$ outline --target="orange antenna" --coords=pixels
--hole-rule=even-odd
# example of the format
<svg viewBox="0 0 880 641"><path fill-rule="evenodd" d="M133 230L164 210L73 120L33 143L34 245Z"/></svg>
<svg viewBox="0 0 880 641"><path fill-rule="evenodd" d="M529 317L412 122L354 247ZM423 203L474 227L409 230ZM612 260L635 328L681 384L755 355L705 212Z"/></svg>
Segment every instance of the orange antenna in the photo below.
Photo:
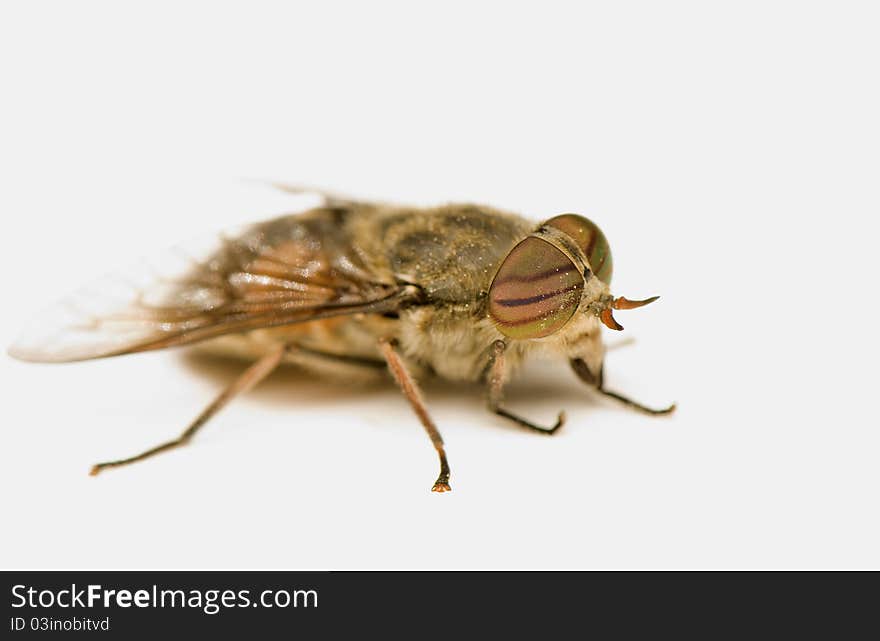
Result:
<svg viewBox="0 0 880 641"><path fill-rule="evenodd" d="M603 324L613 330L620 331L625 328L617 322L612 313L612 309L625 310L638 308L649 304L657 300L660 296L655 296L647 299L634 301L621 297L612 300L611 304L601 312L599 317Z"/></svg>
<svg viewBox="0 0 880 641"><path fill-rule="evenodd" d="M635 301L629 300L624 297L619 297L613 300L611 305L614 309L625 310L638 308L649 304L659 299L659 296L654 296L643 300Z"/></svg>

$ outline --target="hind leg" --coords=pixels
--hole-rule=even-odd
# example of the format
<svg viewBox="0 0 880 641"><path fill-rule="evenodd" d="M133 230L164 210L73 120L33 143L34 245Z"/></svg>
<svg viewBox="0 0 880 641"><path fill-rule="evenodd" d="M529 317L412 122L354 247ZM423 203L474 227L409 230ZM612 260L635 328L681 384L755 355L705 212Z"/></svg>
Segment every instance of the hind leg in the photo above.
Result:
<svg viewBox="0 0 880 641"><path fill-rule="evenodd" d="M289 347L282 345L268 353L250 366L217 397L177 438L163 443L131 457L99 463L91 468L90 475L96 475L105 469L127 465L149 458L157 454L186 445L207 422L236 396L251 389L273 371L281 361Z"/></svg>

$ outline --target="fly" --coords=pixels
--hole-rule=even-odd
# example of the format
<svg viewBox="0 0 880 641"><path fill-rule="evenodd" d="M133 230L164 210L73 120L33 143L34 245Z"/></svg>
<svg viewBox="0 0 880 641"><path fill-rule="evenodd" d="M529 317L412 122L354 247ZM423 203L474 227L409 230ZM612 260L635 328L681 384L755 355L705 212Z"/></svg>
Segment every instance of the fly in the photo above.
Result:
<svg viewBox="0 0 880 641"><path fill-rule="evenodd" d="M188 443L205 423L235 397L253 387L284 362L346 379L392 375L419 419L439 456L440 471L432 491L450 491L450 470L442 438L423 401L417 381L430 375L487 386L488 410L525 428L552 435L564 424L564 412L551 427L539 425L504 409L503 387L535 351L549 352L568 361L575 374L595 391L648 414L669 414L675 406L654 410L605 388L603 377L604 350L600 325L622 331L612 311L642 307L658 297L635 301L609 293L613 267L609 242L595 223L577 214L561 214L537 225L519 216L484 206L449 205L425 209L374 203L327 195L321 207L246 227L195 250L174 250L161 261L125 276L106 280L62 302L43 316L10 349L11 356L33 362L71 362L188 345L211 352L246 358L250 365L176 438L131 457L95 464L90 473L127 465Z"/></svg>

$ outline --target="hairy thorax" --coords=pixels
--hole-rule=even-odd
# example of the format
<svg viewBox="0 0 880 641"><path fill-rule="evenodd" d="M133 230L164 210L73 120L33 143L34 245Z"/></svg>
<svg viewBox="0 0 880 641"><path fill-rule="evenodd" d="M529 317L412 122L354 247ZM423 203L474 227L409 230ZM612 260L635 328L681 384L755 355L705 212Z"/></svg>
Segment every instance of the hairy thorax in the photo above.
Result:
<svg viewBox="0 0 880 641"><path fill-rule="evenodd" d="M455 381L479 381L488 365L493 342L502 337L486 317L474 313L468 304L458 305L439 305L414 308L401 314L398 330L398 341L404 357L442 378Z"/></svg>

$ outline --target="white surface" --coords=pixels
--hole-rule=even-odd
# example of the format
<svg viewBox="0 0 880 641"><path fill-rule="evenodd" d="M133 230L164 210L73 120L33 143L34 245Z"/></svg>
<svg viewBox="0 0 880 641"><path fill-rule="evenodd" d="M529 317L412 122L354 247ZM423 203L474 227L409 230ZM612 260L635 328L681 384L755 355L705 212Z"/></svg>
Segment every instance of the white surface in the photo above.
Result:
<svg viewBox="0 0 880 641"><path fill-rule="evenodd" d="M611 386L651 403L680 402L674 419L650 419L592 398L563 365L537 367L510 390L513 409L545 422L564 406L570 422L555 439L524 433L484 413L478 390L430 385L426 397L449 446L454 492L445 496L428 492L436 472L435 454L406 404L392 387L353 392L281 374L227 409L186 449L94 478L85 476L91 462L132 453L177 433L237 370L223 365L192 365L177 353L159 353L65 366L35 366L0 358L3 394L0 457L3 523L0 567L338 568L879 567L876 273L878 153L877 17L872 3L604 3L600 6L542 3L539 10L470 2L438 5L434 11L400 4L207 4L21 3L6 6L0 25L3 94L0 106L3 308L0 337L7 345L33 312L99 273L193 235L286 211L295 201L242 179L285 179L365 196L420 203L473 199L541 218L565 211L583 212L601 223L615 252L615 292L630 297L662 294L659 304L618 315L636 344L611 352L606 365Z"/></svg>

